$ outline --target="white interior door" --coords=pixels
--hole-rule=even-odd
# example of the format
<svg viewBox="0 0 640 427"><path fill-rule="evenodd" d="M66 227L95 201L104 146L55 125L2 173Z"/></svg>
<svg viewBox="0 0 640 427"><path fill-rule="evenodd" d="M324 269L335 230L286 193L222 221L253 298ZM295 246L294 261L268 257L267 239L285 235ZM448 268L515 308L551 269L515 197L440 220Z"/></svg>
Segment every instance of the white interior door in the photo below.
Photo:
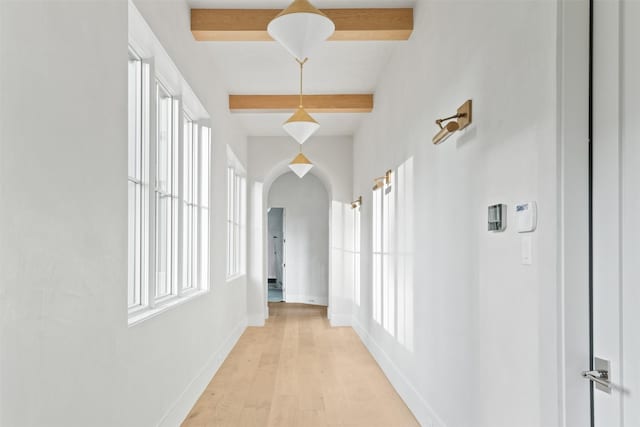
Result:
<svg viewBox="0 0 640 427"><path fill-rule="evenodd" d="M609 362L608 379L612 386L609 390L593 389L593 427L640 427L640 102L640 0L596 0L594 5L593 136L593 277L592 333L594 357Z"/></svg>
<svg viewBox="0 0 640 427"><path fill-rule="evenodd" d="M282 274L282 291L283 295L282 299L285 303L287 300L286 296L287 280L286 256L287 252L286 247L287 247L286 230L286 210L287 209L283 208L282 213L282 258L281 262L282 262L281 268Z"/></svg>

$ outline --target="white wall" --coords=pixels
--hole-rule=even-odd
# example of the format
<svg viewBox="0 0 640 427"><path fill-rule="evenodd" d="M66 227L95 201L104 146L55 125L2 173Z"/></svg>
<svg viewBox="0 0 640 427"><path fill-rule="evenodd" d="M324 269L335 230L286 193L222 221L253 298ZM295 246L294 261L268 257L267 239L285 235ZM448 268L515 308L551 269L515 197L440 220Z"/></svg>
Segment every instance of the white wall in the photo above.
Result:
<svg viewBox="0 0 640 427"><path fill-rule="evenodd" d="M3 206L0 215L0 426L130 426L177 425L193 403L227 350L246 324L246 291L244 278L225 283L225 209L212 209L212 269L211 292L132 327L127 327L127 94L127 3L122 0L83 1L0 1L0 196ZM226 144L230 144L243 162L246 158L246 138L234 127L226 108L226 91L216 83L214 68L205 47L194 42L189 32L189 9L185 2L135 2L212 117L214 157L211 201L226 200Z"/></svg>
<svg viewBox="0 0 640 427"><path fill-rule="evenodd" d="M286 275L286 302L292 302L325 305L328 303L329 241L329 210L330 206L327 191L322 182L311 173L301 179L293 173L287 173L277 178L271 186L268 198L268 207L284 207L286 214L286 266L284 270Z"/></svg>
<svg viewBox="0 0 640 427"><path fill-rule="evenodd" d="M556 82L557 3L553 2L510 2L488 1L416 2L415 29L412 39L395 52L376 90L375 108L354 139L354 193L365 195L362 211L361 306L355 308L355 326L423 425L458 427L550 426L559 424L558 369L559 365L558 316L559 299L557 253L558 178ZM404 189L412 187L413 205L406 201L397 213L410 219L402 232L414 240L408 253L393 255L409 265L409 275L396 285L396 327L389 332L372 319L371 194L372 179L388 169L413 164L412 170L405 179ZM520 258L521 235L515 232L513 211L516 201L537 200L539 213L538 229L533 234L533 265L522 265ZM451 114L467 99L473 99L473 125L436 147L430 142L437 129L434 120ZM487 205L503 202L509 206L508 229L503 233L487 232Z"/></svg>
<svg viewBox="0 0 640 427"><path fill-rule="evenodd" d="M249 242L249 259L248 268L249 278L247 290L247 306L250 324L261 325L267 315L266 298L267 260L266 256L267 246L264 237L269 190L274 181L280 176L291 171L287 166L299 150L297 143L288 137L249 137L248 142L248 153L249 235L252 236ZM303 145L305 155L314 163L314 167L310 173L319 178L328 190L332 206L345 206L352 200L352 155L353 143L351 137L313 137ZM329 260L329 316L334 324L351 322L351 297L340 290L345 286L344 280L333 280L332 259Z"/></svg>

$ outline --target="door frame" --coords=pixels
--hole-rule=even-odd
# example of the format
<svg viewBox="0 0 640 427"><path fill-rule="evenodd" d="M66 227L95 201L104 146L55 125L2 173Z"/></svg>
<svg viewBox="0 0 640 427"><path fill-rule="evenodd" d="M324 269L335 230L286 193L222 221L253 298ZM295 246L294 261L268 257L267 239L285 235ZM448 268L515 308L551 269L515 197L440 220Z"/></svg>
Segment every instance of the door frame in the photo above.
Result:
<svg viewBox="0 0 640 427"><path fill-rule="evenodd" d="M286 302L286 227L286 208L275 206L273 207L268 207L266 211L266 223L265 232L267 245L272 237L269 231L269 211L274 208L278 209L282 209L282 260L281 264L282 270L282 284L283 302ZM267 272L266 278L267 277L265 293L265 304L268 312L268 306L269 298L268 294L269 288L269 276ZM271 255L267 249L267 251L267 266Z"/></svg>
<svg viewBox="0 0 640 427"><path fill-rule="evenodd" d="M590 366L592 358L590 352L590 312L591 248L590 244L591 216L591 182L590 155L591 118L592 18L592 0L559 0L558 5L558 127L559 211L558 215L559 291L559 371L557 377L544 378L542 384L547 381L557 381L560 406L558 425L569 427L583 427L591 424L591 411L590 382L581 377L580 373Z"/></svg>
<svg viewBox="0 0 640 427"><path fill-rule="evenodd" d="M286 208L282 207L282 266L281 264L282 271L282 282L283 302L286 302L286 288L287 278L286 261L287 257L286 242Z"/></svg>
<svg viewBox="0 0 640 427"><path fill-rule="evenodd" d="M591 1L592 7L592 108L592 143L591 166L592 235L590 303L590 321L591 335L590 346L591 358L600 357L610 361L609 381L615 386L610 394L595 390L591 383L591 426L618 426L624 423L627 391L622 391L619 387L629 384L623 376L625 354L633 349L631 342L625 342L624 309L623 296L625 292L623 256L625 243L623 226L627 213L629 199L624 198L625 182L629 173L625 168L625 152L628 142L623 137L627 123L625 106L627 89L622 86L631 83L624 78L630 74L623 68L634 60L623 58L624 50L632 40L627 38L625 20L629 15L625 13L626 2L619 0Z"/></svg>

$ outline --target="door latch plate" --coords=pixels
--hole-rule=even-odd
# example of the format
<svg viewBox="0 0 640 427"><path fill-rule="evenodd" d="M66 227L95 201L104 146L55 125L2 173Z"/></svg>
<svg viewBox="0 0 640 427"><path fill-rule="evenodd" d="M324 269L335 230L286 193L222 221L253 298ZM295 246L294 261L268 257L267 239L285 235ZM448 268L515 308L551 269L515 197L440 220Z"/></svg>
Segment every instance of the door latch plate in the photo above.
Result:
<svg viewBox="0 0 640 427"><path fill-rule="evenodd" d="M594 369L597 371L603 371L607 373L607 377L606 379L608 383L611 377L610 366L610 361L608 360L602 359L598 357L595 357L594 362ZM596 381L595 385L596 389L605 392L609 394L611 393L611 385L607 386Z"/></svg>

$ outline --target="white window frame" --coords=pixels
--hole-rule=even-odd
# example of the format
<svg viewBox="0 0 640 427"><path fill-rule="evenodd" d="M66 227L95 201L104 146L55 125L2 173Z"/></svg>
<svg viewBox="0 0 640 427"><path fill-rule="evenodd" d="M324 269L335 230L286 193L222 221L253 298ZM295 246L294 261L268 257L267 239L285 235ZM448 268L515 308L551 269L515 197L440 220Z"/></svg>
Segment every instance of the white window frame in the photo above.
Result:
<svg viewBox="0 0 640 427"><path fill-rule="evenodd" d="M372 272L373 284L372 313L374 320L390 333L395 334L396 287L395 282L395 213L395 196L393 183L386 183L383 187L373 191L372 198Z"/></svg>
<svg viewBox="0 0 640 427"><path fill-rule="evenodd" d="M129 87L129 96L135 95L134 106L129 105L129 134L128 138L129 154L131 150L130 144L135 144L136 157L135 162L135 172L131 174L130 165L132 159L128 158L128 187L134 183L137 195L134 206L128 205L128 216L130 222L133 208L133 221L135 229L132 237L131 223L128 230L128 282L127 305L130 313L139 311L148 303L147 280L148 260L146 256L148 231L145 218L148 214L148 205L146 201L147 185L145 178L148 168L148 159L146 153L148 153L148 133L149 113L148 92L149 66L133 49L129 49L129 62L137 64L134 88ZM131 121L132 106L135 110L135 116L133 125ZM133 302L129 300L130 292L134 294ZM130 245L133 236L134 241L133 249ZM133 284L130 276L133 272ZM131 262L131 256L133 256L133 266Z"/></svg>
<svg viewBox="0 0 640 427"><path fill-rule="evenodd" d="M156 77L154 92L156 96L155 112L156 118L156 136L154 141L156 153L152 174L154 186L155 222L155 244L152 248L156 263L154 278L155 285L150 294L153 300L153 305L160 305L164 302L180 294L180 271L181 213L181 171L180 156L181 152L180 99ZM160 177L162 153L159 152L163 125L166 125L166 162L166 185L161 182ZM159 218L161 214L160 207L162 202L168 202L167 220L166 229L161 230ZM166 241L166 268L161 272L159 266L162 254L159 240L162 235ZM161 123L161 110L160 103L161 97L167 100L169 116L166 123ZM166 292L160 295L161 273L166 281Z"/></svg>
<svg viewBox="0 0 640 427"><path fill-rule="evenodd" d="M199 244L199 275L201 289L210 289L211 255L211 244L210 227L211 221L210 210L211 188L211 129L207 122L201 123L199 135L199 144L200 150L199 159L200 163L199 172L199 225L198 227L200 239Z"/></svg>
<svg viewBox="0 0 640 427"><path fill-rule="evenodd" d="M182 188L183 192L181 199L183 240L181 244L182 252L182 281L180 291L181 295L208 288L210 275L210 238L209 233L210 215L209 211L210 171L211 166L210 161L211 150L210 129L205 123L193 120L190 113L185 110L183 116L183 144L182 148L183 182Z"/></svg>
<svg viewBox="0 0 640 427"><path fill-rule="evenodd" d="M186 110L183 114L183 147L182 152L183 176L183 196L181 201L183 212L183 241L181 245L183 249L182 290L183 294L198 288L199 279L198 274L200 262L199 234L200 224L200 196L199 192L200 178L199 170L200 142L199 133L201 129Z"/></svg>
<svg viewBox="0 0 640 427"><path fill-rule="evenodd" d="M353 298L355 305L359 307L361 303L361 274L360 270L361 260L361 215L360 206L359 206L353 210L353 235L354 239L353 244L353 282L354 280Z"/></svg>
<svg viewBox="0 0 640 427"><path fill-rule="evenodd" d="M382 298L383 264L382 260L383 254L383 210L384 190L381 188L373 191L372 196L372 287L372 316L375 322L382 324Z"/></svg>
<svg viewBox="0 0 640 427"><path fill-rule="evenodd" d="M211 133L208 114L131 1L129 4L129 36L130 58L141 61L143 70L141 94L142 108L136 119L141 128L130 134L139 135L142 143L141 176L128 176L128 182L141 186L141 243L136 248L135 268L142 270L138 303L128 306L128 325L132 326L177 305L208 292L210 277L210 223L209 204L211 180ZM166 295L158 295L158 274L156 266L158 261L157 234L157 204L160 197L170 197L172 201L172 221L170 230L172 266L170 288ZM158 120L159 108L157 97L161 90L171 99L169 163L172 183L168 188L157 183L158 160L163 158L157 151L160 137ZM186 284L184 278L185 244L192 243L185 239L185 200L194 207L192 216L197 222L197 242L193 246L195 259L190 282ZM190 143L195 167L191 171L185 165L184 147ZM192 141L185 141L185 116L190 121L192 128ZM186 195L185 185L187 178L191 179L196 191ZM184 173L191 173L191 177L185 177ZM201 231L206 229L205 236Z"/></svg>
<svg viewBox="0 0 640 427"><path fill-rule="evenodd" d="M244 168L229 147L227 150L228 161L227 172L227 264L226 271L227 281L233 280L246 274L246 174Z"/></svg>

